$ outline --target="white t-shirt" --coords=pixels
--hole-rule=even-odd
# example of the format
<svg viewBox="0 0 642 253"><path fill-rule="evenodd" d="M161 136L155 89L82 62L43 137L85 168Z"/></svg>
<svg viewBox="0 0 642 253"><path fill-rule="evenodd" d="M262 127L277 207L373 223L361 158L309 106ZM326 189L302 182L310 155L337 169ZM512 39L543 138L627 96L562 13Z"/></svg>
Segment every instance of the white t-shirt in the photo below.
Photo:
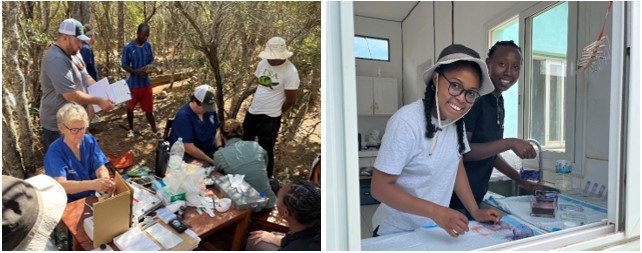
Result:
<svg viewBox="0 0 642 253"><path fill-rule="evenodd" d="M254 75L258 78L264 77L269 77L273 85L271 90L269 87L261 85L258 86L249 110L250 113L255 114L264 114L273 117L277 117L281 115L281 108L285 101L285 90L297 90L299 86L300 81L296 67L287 59L284 63L278 66L272 66L264 58L258 65Z"/></svg>
<svg viewBox="0 0 642 253"><path fill-rule="evenodd" d="M408 193L416 197L432 202L441 206L448 207L453 191L459 163L461 156L458 151L459 149L457 137L456 124L450 124L441 131L436 132L432 140L425 137L426 129L424 110L422 99L400 108L388 121L379 152L374 164L375 169L385 173L399 176L396 184ZM382 235L405 231L411 231L424 225L435 223L429 218L399 211L381 202L372 219L373 229L379 226L378 234ZM463 138L466 152L471 151L463 130ZM429 156L430 147L436 139L436 143L433 153ZM433 124L437 125L436 117L431 117ZM450 120L442 121L442 125L449 124Z"/></svg>

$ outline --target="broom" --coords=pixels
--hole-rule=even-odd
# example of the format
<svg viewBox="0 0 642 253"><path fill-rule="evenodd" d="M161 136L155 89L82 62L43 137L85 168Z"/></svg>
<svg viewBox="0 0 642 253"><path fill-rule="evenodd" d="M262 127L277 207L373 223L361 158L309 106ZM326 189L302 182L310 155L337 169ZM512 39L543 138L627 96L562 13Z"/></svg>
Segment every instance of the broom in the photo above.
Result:
<svg viewBox="0 0 642 253"><path fill-rule="evenodd" d="M606 62L610 59L609 44L608 38L604 35L604 31L608 16L609 13L612 7L612 0L608 6L604 20L597 40L583 48L581 56L578 62L578 67L577 74L581 73L588 69L592 72L600 71L604 66Z"/></svg>

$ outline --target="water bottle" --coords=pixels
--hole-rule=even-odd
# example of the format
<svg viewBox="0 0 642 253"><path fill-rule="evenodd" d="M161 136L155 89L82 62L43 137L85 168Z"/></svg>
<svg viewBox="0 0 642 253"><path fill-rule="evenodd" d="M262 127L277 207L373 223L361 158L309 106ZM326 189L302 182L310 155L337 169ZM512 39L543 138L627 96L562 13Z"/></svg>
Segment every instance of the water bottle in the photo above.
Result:
<svg viewBox="0 0 642 253"><path fill-rule="evenodd" d="M173 144L169 152L170 156L168 164L168 168L175 171L179 170L182 163L185 150L183 142L181 137L179 137L177 141Z"/></svg>
<svg viewBox="0 0 642 253"><path fill-rule="evenodd" d="M571 167L570 162L563 160L559 160L561 161L558 161L555 167L556 177L556 186L560 192L566 192L570 190L571 186Z"/></svg>

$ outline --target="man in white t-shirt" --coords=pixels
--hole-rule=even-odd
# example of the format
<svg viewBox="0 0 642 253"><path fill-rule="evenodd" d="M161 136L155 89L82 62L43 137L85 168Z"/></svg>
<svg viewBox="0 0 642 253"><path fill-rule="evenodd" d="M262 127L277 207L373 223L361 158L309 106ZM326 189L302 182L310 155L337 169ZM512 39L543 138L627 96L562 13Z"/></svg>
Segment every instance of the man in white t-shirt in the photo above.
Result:
<svg viewBox="0 0 642 253"><path fill-rule="evenodd" d="M244 140L254 141L258 136L258 143L268 152L268 166L267 168L268 178L272 178L272 174L274 165L274 148L280 127L281 119L281 114L289 109L295 103L298 89L300 82L297 69L288 59L293 53L288 51L285 40L280 37L272 37L266 44L265 49L258 55L262 59L259 63L255 72L256 81L257 88L252 103L247 112L243 123L244 133Z"/></svg>

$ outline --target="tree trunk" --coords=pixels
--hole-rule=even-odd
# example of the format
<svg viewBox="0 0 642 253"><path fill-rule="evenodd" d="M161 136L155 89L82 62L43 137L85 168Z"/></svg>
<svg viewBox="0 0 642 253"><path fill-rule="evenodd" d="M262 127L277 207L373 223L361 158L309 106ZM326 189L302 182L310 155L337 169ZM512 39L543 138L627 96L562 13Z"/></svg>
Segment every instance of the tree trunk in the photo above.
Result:
<svg viewBox="0 0 642 253"><path fill-rule="evenodd" d="M119 44L117 45L120 47L124 47L125 43L124 29L125 17L125 5L123 1L119 1L117 4L118 14L118 33L117 31L118 40L117 40Z"/></svg>
<svg viewBox="0 0 642 253"><path fill-rule="evenodd" d="M7 16L7 29L9 38L7 41L7 48L4 59L4 66L6 82L5 86L8 92L12 93L15 97L16 106L14 111L17 122L19 141L19 151L23 162L23 166L28 176L35 172L35 167L33 159L34 153L33 139L31 119L26 91L26 81L19 66L18 55L20 51L20 39L17 26L18 12L17 4L13 3L9 5L11 10ZM5 116L11 118L13 116L10 114Z"/></svg>
<svg viewBox="0 0 642 253"><path fill-rule="evenodd" d="M105 51L106 69L105 67L106 73L102 74L105 77L112 77L114 67L112 61L112 55L113 51L112 49L113 39L105 35ZM105 34L113 34L112 25L110 18L111 6L111 2L102 2L104 11L105 24L106 32ZM118 2L118 7L124 2Z"/></svg>
<svg viewBox="0 0 642 253"><path fill-rule="evenodd" d="M91 2L86 1L83 1L79 2L69 2L70 13L71 17L79 21L83 24L88 24L91 20Z"/></svg>
<svg viewBox="0 0 642 253"><path fill-rule="evenodd" d="M2 165L3 165L2 174L9 175L15 177L24 179L25 175L19 158L20 156L16 143L17 136L13 128L5 116L7 114L3 114L2 123L2 148L3 146ZM5 106L3 102L3 113L5 112Z"/></svg>

